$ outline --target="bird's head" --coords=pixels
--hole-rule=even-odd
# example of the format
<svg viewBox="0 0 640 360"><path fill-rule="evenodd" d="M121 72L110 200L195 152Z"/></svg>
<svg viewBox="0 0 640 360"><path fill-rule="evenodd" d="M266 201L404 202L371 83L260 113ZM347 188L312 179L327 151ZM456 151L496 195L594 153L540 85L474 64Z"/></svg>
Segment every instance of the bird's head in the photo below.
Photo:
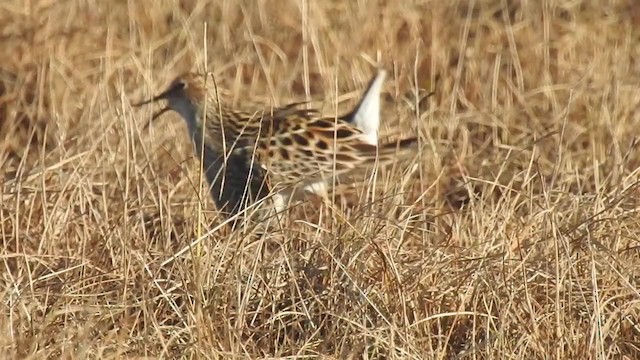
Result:
<svg viewBox="0 0 640 360"><path fill-rule="evenodd" d="M154 97L148 100L133 104L134 108L162 100L167 100L166 106L154 114L151 120L145 127L147 127L161 115L170 110L176 111L190 126L195 123L199 107L204 105L205 98L207 97L206 75L188 72L178 76L172 81L165 91Z"/></svg>

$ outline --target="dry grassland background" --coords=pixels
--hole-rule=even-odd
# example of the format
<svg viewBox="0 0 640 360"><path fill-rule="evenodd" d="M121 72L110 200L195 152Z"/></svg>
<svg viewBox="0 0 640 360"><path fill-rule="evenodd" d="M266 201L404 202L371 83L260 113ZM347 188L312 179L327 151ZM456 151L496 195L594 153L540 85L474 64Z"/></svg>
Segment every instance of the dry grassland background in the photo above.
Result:
<svg viewBox="0 0 640 360"><path fill-rule="evenodd" d="M640 228L638 131L640 127L640 4L634 1L497 1L314 1L298 0L218 1L4 1L0 3L0 301L0 358L86 358L569 359L640 359ZM232 232L223 226L205 189L182 121L171 112L148 131L142 130L153 109L132 109L131 103L158 92L180 71L207 66L241 106L244 100L274 105L310 99L330 117L352 107L379 63L390 73L383 94L383 132L390 136L419 134L423 150L409 163L381 171L374 184L338 188L334 208L311 199L291 210L281 226L262 234L249 227Z"/></svg>

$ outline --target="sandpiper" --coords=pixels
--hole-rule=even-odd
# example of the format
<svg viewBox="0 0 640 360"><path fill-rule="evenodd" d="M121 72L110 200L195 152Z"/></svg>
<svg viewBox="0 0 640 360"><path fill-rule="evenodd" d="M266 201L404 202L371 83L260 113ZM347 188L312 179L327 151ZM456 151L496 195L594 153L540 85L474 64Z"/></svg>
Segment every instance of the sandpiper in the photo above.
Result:
<svg viewBox="0 0 640 360"><path fill-rule="evenodd" d="M371 81L358 105L348 114L338 117L321 116L319 110L302 108L300 103L294 103L281 107L252 112L231 107L224 100L212 76L191 72L185 73L175 78L164 92L150 99L134 105L139 106L166 99L167 105L154 114L149 124L170 109L176 112L185 120L197 154L202 160L213 198L219 209L230 216L273 193L273 207L278 212L284 210L290 200L305 192L312 192L327 198L327 182L334 177L371 165L393 163L414 153L418 139L414 137L382 145L377 144L380 119L380 95L386 72L382 69Z"/></svg>

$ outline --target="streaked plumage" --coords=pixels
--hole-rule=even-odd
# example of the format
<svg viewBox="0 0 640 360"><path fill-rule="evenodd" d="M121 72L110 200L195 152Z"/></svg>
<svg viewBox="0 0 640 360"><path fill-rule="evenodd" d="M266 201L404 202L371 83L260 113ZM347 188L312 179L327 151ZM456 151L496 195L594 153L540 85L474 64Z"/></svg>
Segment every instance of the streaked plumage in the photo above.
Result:
<svg viewBox="0 0 640 360"><path fill-rule="evenodd" d="M302 103L295 103L282 107L253 113L229 107L221 97L212 78L194 73L186 73L177 77L163 93L136 106L167 99L168 105L153 116L152 121L168 110L177 111L186 122L198 155L204 143L204 162L206 169L216 170L216 176L207 172L213 195L219 208L234 203L229 212L234 213L243 208L238 199L228 199L225 205L220 198L226 190L225 184L220 181L220 174L243 174L232 178L227 187L242 188L250 203L264 197L269 190L277 192L281 198L276 199L276 209L281 210L296 189L310 189L321 192L325 191L325 182L331 178L377 163L391 163L408 154L418 139L412 138L378 147L377 141L379 122L379 94L385 74L382 70L371 82L359 105L350 114L337 118L320 116L318 110L301 108ZM227 154L226 162L222 160L222 154ZM265 178L269 179L267 188Z"/></svg>

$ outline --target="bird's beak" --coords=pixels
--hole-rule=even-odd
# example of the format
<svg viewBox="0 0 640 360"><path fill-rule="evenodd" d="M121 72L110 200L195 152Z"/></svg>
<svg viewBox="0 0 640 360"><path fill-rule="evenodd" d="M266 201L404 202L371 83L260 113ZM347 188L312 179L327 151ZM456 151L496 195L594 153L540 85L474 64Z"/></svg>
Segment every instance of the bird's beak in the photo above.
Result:
<svg viewBox="0 0 640 360"><path fill-rule="evenodd" d="M176 87L171 87L166 90L160 94L152 98L138 103L132 104L133 107L139 107L143 105L150 104L156 102L160 100L164 100L168 99L171 94L176 91ZM163 114L168 111L171 110L169 106L165 106L165 107L158 111L154 114L149 122L145 125L143 129L145 130L157 119Z"/></svg>

